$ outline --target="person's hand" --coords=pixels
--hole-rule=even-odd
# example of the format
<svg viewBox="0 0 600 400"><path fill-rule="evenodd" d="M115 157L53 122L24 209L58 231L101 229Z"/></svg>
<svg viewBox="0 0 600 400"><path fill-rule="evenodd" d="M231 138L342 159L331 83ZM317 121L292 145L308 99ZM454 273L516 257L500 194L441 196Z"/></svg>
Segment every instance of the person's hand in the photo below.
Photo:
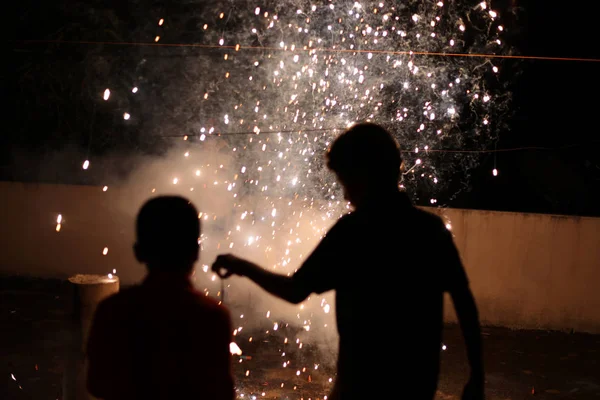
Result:
<svg viewBox="0 0 600 400"><path fill-rule="evenodd" d="M212 271L216 273L219 277L223 278L227 278L234 274L239 275L244 275L244 273L247 269L249 264L248 262L240 258L230 254L226 254L218 256L212 266Z"/></svg>
<svg viewBox="0 0 600 400"><path fill-rule="evenodd" d="M484 392L484 386L483 379L476 379L471 377L464 388L462 396L462 400L484 400L485 397Z"/></svg>

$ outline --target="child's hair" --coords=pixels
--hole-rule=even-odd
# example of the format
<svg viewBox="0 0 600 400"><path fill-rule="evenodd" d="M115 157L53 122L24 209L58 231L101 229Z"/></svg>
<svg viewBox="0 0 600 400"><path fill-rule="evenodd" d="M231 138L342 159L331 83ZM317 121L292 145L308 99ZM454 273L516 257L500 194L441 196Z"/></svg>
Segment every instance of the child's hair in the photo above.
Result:
<svg viewBox="0 0 600 400"><path fill-rule="evenodd" d="M381 126L373 123L360 123L351 127L343 133L334 141L327 154L327 166L338 175L344 181L349 182L359 177L366 178L375 184L393 182L397 184L400 174L400 170L402 163L399 146L397 142L387 130Z"/></svg>
<svg viewBox="0 0 600 400"><path fill-rule="evenodd" d="M197 258L199 246L198 242L200 234L200 222L196 208L187 199L177 196L160 196L151 199L144 204L138 215L136 224L137 246L141 249L144 255L144 263L168 263L174 268L187 261Z"/></svg>

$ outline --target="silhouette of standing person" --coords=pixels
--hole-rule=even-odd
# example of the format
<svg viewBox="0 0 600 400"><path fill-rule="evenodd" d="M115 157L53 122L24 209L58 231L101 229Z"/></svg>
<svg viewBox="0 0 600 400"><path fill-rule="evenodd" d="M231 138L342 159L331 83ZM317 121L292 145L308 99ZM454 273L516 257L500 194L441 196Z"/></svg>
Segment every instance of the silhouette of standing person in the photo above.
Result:
<svg viewBox="0 0 600 400"><path fill-rule="evenodd" d="M440 218L413 206L406 194L398 188L402 162L397 141L383 128L370 122L354 125L335 140L327 155L328 166L336 175L344 190L345 197L353 206L355 210L339 219L297 271L291 276L278 275L232 255L220 255L211 268L223 277L235 274L247 277L272 294L292 303L300 303L312 293L320 294L330 290L336 290L336 314L339 337L339 351L336 381L330 399L384 399L401 398L430 400L434 398L438 381L443 319L443 296L446 291L451 295L465 339L470 367L470 378L463 392L463 399L484 399L484 387L480 328L477 309L458 253L451 235Z"/></svg>
<svg viewBox="0 0 600 400"><path fill-rule="evenodd" d="M151 198L139 211L136 226L137 240L134 247L136 259L147 266L148 274L142 284L124 290L102 301L97 308L89 337L87 351L88 365L87 388L92 395L105 400L124 399L195 399L234 400L234 384L231 371L231 355L229 350L232 334L230 316L226 309L193 288L189 279L199 255L200 224L197 210L187 199L173 196Z"/></svg>

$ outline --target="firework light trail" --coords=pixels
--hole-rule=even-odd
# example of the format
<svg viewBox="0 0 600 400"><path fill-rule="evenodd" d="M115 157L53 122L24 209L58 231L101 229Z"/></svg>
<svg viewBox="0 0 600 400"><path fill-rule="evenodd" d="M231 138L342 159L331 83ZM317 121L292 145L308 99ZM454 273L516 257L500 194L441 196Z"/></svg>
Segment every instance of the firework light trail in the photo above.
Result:
<svg viewBox="0 0 600 400"><path fill-rule="evenodd" d="M402 184L411 192L426 193L431 205L450 179L463 179L477 156L428 153L430 149L459 148L484 149L494 141L499 124L494 118L507 106L507 98L489 89L489 82L496 82L501 62L485 58L425 56L421 53L466 53L505 54L499 15L484 2L467 9L451 1L416 1L308 2L300 0L265 3L235 2L215 2L199 16L203 44L216 46L205 53L186 59L186 66L203 74L174 96L184 105L192 104L196 107L183 132L168 132L182 137L174 148L180 159L158 174L147 195L178 192L190 198L200 206L203 225L202 247L205 264L222 252L232 252L284 273L293 273L328 228L348 209L333 175L325 170L322 156L330 143L341 130L357 121L369 120L383 124L397 137L405 153L406 166ZM335 337L334 307L330 296L313 296L299 306L279 306L262 292L251 303L242 294L243 283L234 279L228 284L227 305L232 308L236 336L243 355L252 338L241 334L253 329L278 344L274 349L282 367L302 382L311 381L320 363L302 365L285 354L301 351L304 342L316 341L321 336ZM286 385L274 378L266 389L247 386L240 376L238 395L273 398L282 395L301 397L297 385ZM210 295L223 296L207 264L197 272L197 283ZM144 93L144 84L152 81L151 74L130 84L131 94ZM153 41L159 43L165 39L161 29L169 24L168 18L160 18ZM131 110L121 110L123 124L142 117ZM326 396L331 380L329 374L313 396ZM111 87L99 93L100 100L111 101L116 91ZM284 327L297 326L298 330L281 333ZM144 69L160 68L146 65Z"/></svg>

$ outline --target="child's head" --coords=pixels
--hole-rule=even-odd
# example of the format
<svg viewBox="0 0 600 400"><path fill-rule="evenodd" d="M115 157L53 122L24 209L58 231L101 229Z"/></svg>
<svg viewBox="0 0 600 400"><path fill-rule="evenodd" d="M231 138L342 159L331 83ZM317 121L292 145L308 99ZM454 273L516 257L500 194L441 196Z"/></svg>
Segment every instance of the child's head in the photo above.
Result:
<svg viewBox="0 0 600 400"><path fill-rule="evenodd" d="M191 273L194 263L198 260L199 250L200 223L197 210L187 199L177 196L161 196L149 200L143 206L138 214L136 226L136 242L134 246L135 255L138 261L146 264L150 270L177 271Z"/></svg>
<svg viewBox="0 0 600 400"><path fill-rule="evenodd" d="M393 188L397 189L402 161L398 143L386 129L374 123L361 123L353 126L343 133L334 141L327 154L327 164L330 169L335 172L344 187L348 200L357 205L366 193L373 193L387 191Z"/></svg>

